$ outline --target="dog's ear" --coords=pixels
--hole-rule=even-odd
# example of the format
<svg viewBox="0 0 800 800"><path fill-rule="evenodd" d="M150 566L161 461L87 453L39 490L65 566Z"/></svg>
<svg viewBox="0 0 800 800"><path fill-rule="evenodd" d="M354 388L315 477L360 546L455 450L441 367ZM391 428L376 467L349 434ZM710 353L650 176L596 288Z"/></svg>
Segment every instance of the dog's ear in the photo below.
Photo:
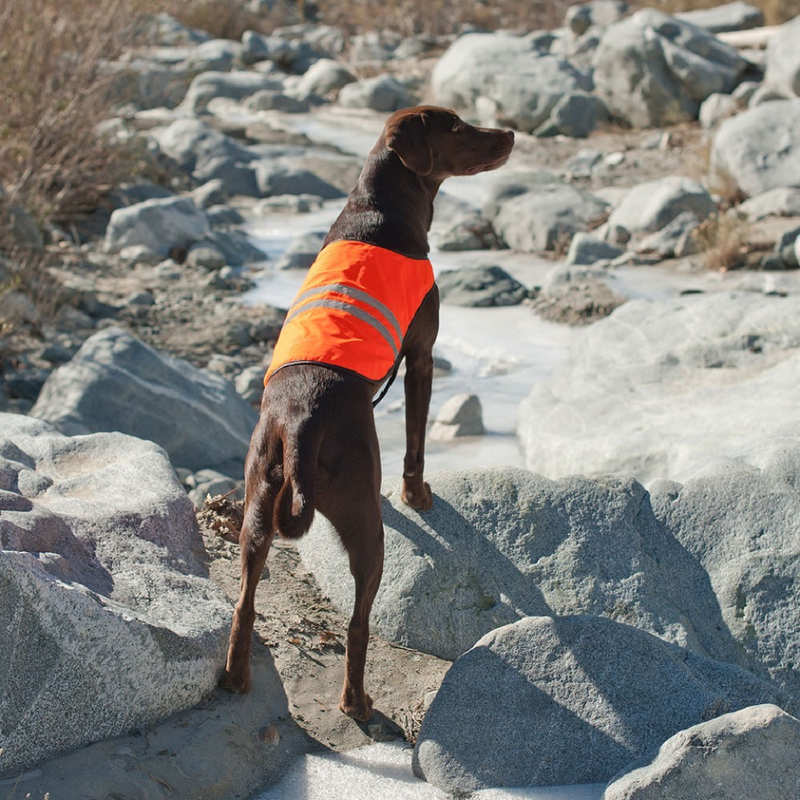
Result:
<svg viewBox="0 0 800 800"><path fill-rule="evenodd" d="M427 119L424 111L400 116L388 124L385 131L386 144L389 149L396 153L406 167L417 174L423 176L429 175L433 170L433 153L427 141L426 128Z"/></svg>

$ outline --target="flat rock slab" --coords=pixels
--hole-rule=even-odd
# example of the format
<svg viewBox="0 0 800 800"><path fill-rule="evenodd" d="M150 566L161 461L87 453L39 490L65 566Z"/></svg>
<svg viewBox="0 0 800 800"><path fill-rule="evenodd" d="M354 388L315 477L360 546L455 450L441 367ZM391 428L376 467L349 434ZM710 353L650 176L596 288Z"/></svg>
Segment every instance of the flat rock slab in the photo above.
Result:
<svg viewBox="0 0 800 800"><path fill-rule="evenodd" d="M204 552L192 506L161 447L117 433L65 437L44 422L19 415L0 414L0 670L4 690L0 696L0 772L26 766L60 752L146 725L196 703L213 688L223 660L231 611L226 597L210 583L201 561Z"/></svg>
<svg viewBox="0 0 800 800"><path fill-rule="evenodd" d="M596 617L531 617L491 632L454 663L425 716L414 753L414 772L444 791L459 794L490 787L552 785L609 781L619 770L654 751L668 737L689 726L753 704L781 702L780 690L735 667L708 660L629 626Z"/></svg>

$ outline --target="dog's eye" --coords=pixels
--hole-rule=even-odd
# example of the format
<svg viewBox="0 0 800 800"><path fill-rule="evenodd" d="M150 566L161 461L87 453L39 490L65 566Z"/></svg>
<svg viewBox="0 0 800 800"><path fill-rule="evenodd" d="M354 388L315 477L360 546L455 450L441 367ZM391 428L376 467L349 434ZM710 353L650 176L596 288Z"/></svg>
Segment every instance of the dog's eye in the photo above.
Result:
<svg viewBox="0 0 800 800"><path fill-rule="evenodd" d="M452 127L451 132L454 133L458 133L462 132L464 128L462 122L459 120L455 120Z"/></svg>

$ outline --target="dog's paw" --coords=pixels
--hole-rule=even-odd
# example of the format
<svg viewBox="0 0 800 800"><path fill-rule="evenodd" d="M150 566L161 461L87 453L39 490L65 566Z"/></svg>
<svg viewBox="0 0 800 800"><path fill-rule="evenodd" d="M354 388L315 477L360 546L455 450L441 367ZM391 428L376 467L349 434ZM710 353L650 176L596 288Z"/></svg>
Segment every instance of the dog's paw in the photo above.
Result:
<svg viewBox="0 0 800 800"><path fill-rule="evenodd" d="M249 692L251 687L251 679L249 674L238 674L227 669L222 674L218 682L218 687L226 690L237 693L245 694Z"/></svg>
<svg viewBox="0 0 800 800"><path fill-rule="evenodd" d="M426 511L431 509L433 504L433 495L428 482L422 483L422 490L412 486L408 482L404 481L401 498L404 503L415 510Z"/></svg>
<svg viewBox="0 0 800 800"><path fill-rule="evenodd" d="M348 699L344 694L338 707L342 712L349 717L361 722L366 722L371 718L373 711L373 705L371 697L366 693L362 701Z"/></svg>

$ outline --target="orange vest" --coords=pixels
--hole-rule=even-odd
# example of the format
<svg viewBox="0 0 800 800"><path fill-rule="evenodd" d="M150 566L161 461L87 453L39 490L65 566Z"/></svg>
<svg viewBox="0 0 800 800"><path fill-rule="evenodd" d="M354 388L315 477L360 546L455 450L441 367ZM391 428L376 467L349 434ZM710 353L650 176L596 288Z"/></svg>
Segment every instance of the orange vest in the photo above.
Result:
<svg viewBox="0 0 800 800"><path fill-rule="evenodd" d="M434 275L430 260L411 258L377 246L354 241L337 241L329 244L319 253L289 311L274 350L272 361L264 380L265 384L277 370L289 364L314 362L347 369L371 381L381 381L391 371L398 357L404 336L422 301L434 284Z"/></svg>

